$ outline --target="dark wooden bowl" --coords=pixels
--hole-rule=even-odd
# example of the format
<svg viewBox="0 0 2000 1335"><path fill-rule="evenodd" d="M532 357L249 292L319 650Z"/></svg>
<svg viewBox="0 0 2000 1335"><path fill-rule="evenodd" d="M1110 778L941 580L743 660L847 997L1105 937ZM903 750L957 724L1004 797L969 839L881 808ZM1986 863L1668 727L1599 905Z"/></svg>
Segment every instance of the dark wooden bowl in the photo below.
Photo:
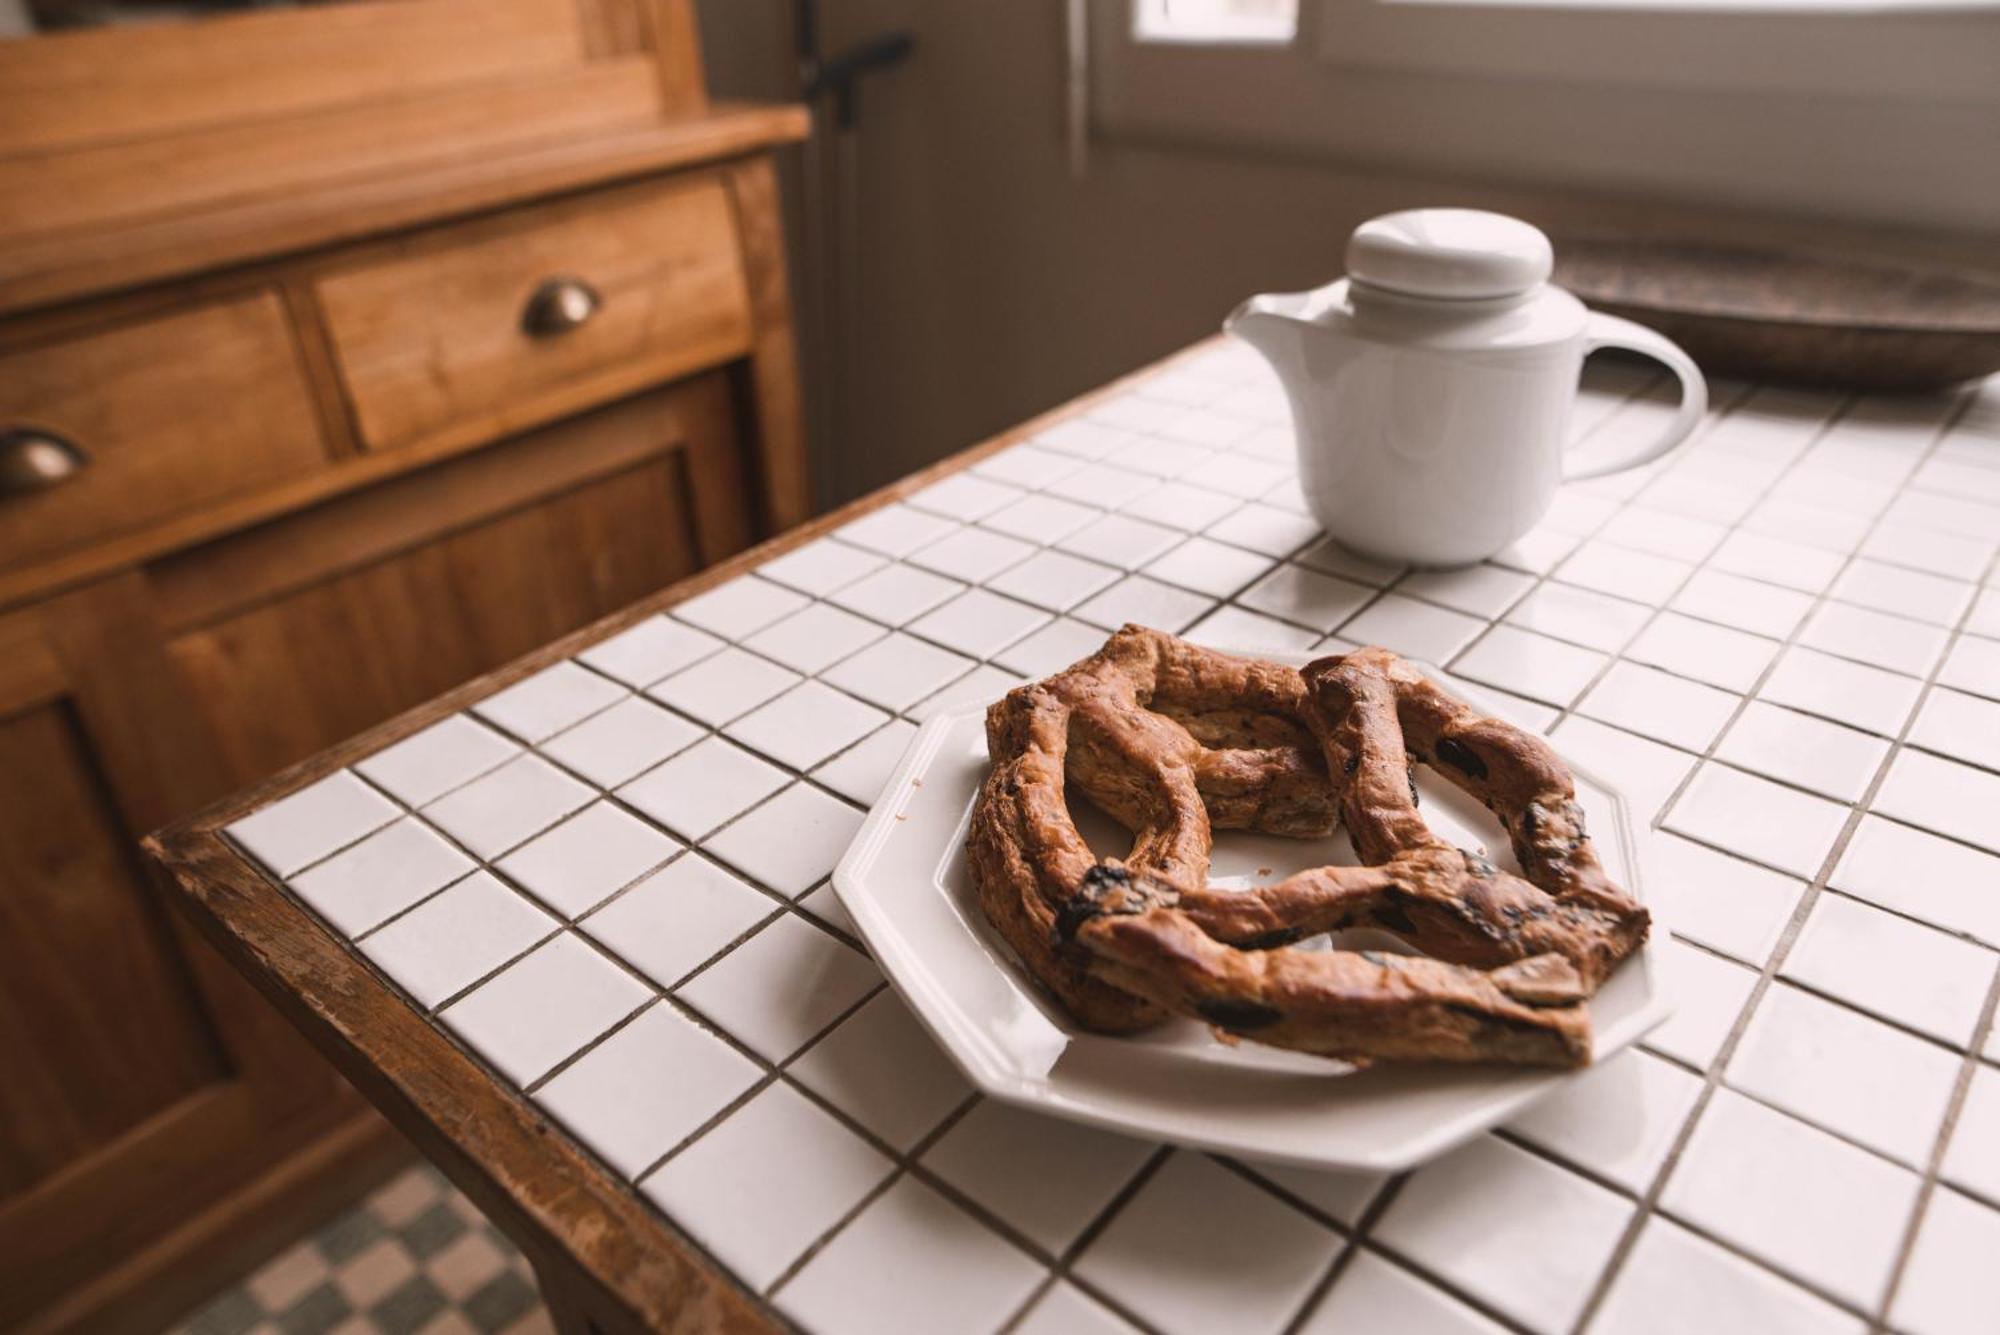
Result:
<svg viewBox="0 0 2000 1335"><path fill-rule="evenodd" d="M1954 383L2000 370L2000 283L1950 272L1742 247L1666 241L1574 239L1558 244L1555 280L1593 307L1638 321L1677 341L1705 370L1718 375L1875 389L1919 389Z"/></svg>

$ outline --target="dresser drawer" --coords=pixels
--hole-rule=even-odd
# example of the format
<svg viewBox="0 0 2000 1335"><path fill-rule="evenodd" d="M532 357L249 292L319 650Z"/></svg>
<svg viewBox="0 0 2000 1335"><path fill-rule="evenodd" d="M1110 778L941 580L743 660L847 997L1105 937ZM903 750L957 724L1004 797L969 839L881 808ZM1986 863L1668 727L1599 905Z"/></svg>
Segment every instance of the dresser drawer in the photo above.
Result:
<svg viewBox="0 0 2000 1335"><path fill-rule="evenodd" d="M752 329L749 301L731 202L720 178L708 176L553 205L518 217L438 230L389 254L320 278L316 290L364 444L379 450L419 440L466 439L520 429L749 352Z"/></svg>
<svg viewBox="0 0 2000 1335"><path fill-rule="evenodd" d="M0 356L0 448L19 458L31 449L47 457L48 445L27 443L27 433L66 440L80 452L81 465L64 479L31 491L0 481L0 569L11 568L196 510L208 503L313 471L326 463L317 419L281 303L273 292L259 293Z"/></svg>

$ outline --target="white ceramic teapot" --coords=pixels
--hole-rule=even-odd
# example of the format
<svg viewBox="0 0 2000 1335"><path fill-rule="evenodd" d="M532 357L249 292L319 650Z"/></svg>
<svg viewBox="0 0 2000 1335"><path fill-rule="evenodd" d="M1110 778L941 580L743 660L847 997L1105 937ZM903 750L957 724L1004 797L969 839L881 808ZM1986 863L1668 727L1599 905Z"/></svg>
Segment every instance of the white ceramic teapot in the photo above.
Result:
<svg viewBox="0 0 2000 1335"><path fill-rule="evenodd" d="M1683 442L1699 423L1707 403L1705 380L1690 358L1669 340L1627 320L1587 310L1573 295L1549 283L1553 251L1545 234L1523 221L1470 209L1419 209L1377 217L1355 230L1346 249L1347 277L1311 292L1254 296L1232 312L1224 327L1251 344L1274 366L1290 398L1298 441L1301 485L1316 516L1335 539L1365 555L1425 565L1457 565L1489 557L1540 522L1560 483L1646 464ZM1584 355L1605 346L1634 350L1665 362L1682 384L1679 410L1659 438L1617 458L1566 471L1562 454Z"/></svg>

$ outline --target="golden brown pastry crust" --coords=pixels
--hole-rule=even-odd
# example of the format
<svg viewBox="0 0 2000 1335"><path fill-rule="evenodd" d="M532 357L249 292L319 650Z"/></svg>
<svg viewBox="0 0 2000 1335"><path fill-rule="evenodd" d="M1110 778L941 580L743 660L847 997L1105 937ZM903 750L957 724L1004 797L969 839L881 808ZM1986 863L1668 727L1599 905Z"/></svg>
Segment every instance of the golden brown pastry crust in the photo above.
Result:
<svg viewBox="0 0 2000 1335"><path fill-rule="evenodd" d="M1584 1001L1647 934L1648 914L1607 879L1588 841L1568 770L1543 741L1472 709L1381 648L1316 661L1302 670L1220 654L1143 627L1125 626L1093 656L1042 682L1018 688L987 712L991 769L977 802L967 848L983 911L1031 972L1086 1029L1131 1033L1179 1013L1265 1044L1339 1057L1511 1062L1565 1067L1587 1062L1591 1045ZM1364 866L1311 868L1267 887L1221 891L1207 886L1212 829L1243 829L1302 838L1325 836L1344 821ZM1437 839L1417 811L1410 761L1425 763L1488 807L1505 824L1525 878ZM1099 862L1077 833L1066 804L1070 784L1134 834L1129 855ZM1361 925L1390 931L1429 956L1289 948L1305 936Z"/></svg>

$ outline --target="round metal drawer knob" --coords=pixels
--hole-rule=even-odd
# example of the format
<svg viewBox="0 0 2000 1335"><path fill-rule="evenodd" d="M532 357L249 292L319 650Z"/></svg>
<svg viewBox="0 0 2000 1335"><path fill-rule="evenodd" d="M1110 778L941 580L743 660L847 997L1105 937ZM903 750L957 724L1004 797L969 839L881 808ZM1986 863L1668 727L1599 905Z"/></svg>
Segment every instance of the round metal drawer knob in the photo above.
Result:
<svg viewBox="0 0 2000 1335"><path fill-rule="evenodd" d="M575 277L557 275L542 282L529 297L522 316L522 328L530 337L547 338L569 332L587 323L603 305L600 294L589 284Z"/></svg>
<svg viewBox="0 0 2000 1335"><path fill-rule="evenodd" d="M58 485L80 474L89 464L90 456L74 442L53 432L34 428L15 428L0 432L0 497L22 496Z"/></svg>

